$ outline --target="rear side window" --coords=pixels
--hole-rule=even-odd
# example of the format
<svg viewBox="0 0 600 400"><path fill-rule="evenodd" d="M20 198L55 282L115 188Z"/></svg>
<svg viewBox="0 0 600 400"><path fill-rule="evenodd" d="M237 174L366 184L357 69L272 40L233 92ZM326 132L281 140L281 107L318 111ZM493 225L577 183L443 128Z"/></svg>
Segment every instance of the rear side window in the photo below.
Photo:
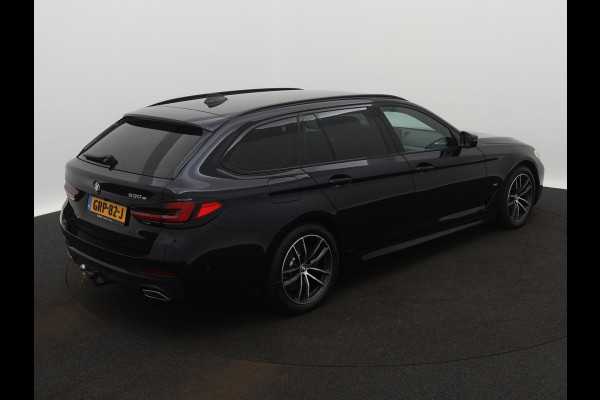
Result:
<svg viewBox="0 0 600 400"><path fill-rule="evenodd" d="M235 171L247 173L254 173L293 168L298 166L297 151L297 118L288 118L256 127L246 134L225 156L223 162L224 166Z"/></svg>
<svg viewBox="0 0 600 400"><path fill-rule="evenodd" d="M122 171L162 178L174 178L174 169L179 164L201 139L202 129L183 125L166 123L141 119L129 118L119 122L105 135L85 149L79 158L89 162L97 162L101 164L109 164L101 161L105 158L111 158L114 169Z"/></svg>
<svg viewBox="0 0 600 400"><path fill-rule="evenodd" d="M369 158L385 155L389 152L372 110L365 108L350 109L322 112L317 114L319 126L324 134L318 142L320 149L318 154L321 158L318 162L328 161L328 152L332 152L334 159L340 161L345 160ZM307 130L308 126L304 124L305 144L311 143L315 146L317 134L313 131ZM311 160L309 154L306 158L307 163L318 160ZM309 134L315 138L309 140Z"/></svg>
<svg viewBox="0 0 600 400"><path fill-rule="evenodd" d="M330 142L317 120L316 116L311 114L303 116L301 125L302 127L302 135L303 139L301 143L301 154L304 164L315 164L335 161L335 156Z"/></svg>

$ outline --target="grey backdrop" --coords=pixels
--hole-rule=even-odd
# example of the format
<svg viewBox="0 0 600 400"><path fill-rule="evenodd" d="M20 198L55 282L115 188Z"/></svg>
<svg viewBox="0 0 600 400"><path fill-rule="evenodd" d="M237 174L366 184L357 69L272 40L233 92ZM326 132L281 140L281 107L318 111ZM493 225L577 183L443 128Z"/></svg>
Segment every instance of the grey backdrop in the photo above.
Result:
<svg viewBox="0 0 600 400"><path fill-rule="evenodd" d="M399 95L431 109L461 129L511 135L537 147L547 168L545 186L566 188L567 81L566 0L494 1L466 0L409 0L397 1L307 0L300 2L268 0L241 1L145 0L105 0L100 2L76 0L39 0L34 2L34 81L35 89L34 132L34 216L58 210L64 200L64 166L86 143L128 111L170 98L213 91L278 86L387 93Z"/></svg>

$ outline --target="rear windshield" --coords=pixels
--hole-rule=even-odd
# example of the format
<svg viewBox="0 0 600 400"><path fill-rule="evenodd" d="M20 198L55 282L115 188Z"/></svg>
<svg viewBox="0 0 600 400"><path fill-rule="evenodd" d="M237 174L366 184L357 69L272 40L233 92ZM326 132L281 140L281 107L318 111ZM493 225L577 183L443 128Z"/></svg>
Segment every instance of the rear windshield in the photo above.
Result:
<svg viewBox="0 0 600 400"><path fill-rule="evenodd" d="M133 119L129 118L120 121L97 141L84 150L79 158L83 160L100 164L122 171L162 178L174 178L175 168L197 144L203 129L183 125L173 124L141 119Z"/></svg>

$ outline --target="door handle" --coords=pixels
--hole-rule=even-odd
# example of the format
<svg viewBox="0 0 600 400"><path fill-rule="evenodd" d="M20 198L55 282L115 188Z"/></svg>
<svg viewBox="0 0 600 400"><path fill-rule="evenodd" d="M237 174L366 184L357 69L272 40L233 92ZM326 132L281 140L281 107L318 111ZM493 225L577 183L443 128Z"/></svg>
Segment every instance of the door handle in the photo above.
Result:
<svg viewBox="0 0 600 400"><path fill-rule="evenodd" d="M417 172L428 172L434 169L433 165L432 165L428 163L422 163L418 165L416 169Z"/></svg>
<svg viewBox="0 0 600 400"><path fill-rule="evenodd" d="M329 183L333 186L339 186L347 184L351 182L352 182L352 178L350 176L344 175L333 175L335 176L331 177Z"/></svg>

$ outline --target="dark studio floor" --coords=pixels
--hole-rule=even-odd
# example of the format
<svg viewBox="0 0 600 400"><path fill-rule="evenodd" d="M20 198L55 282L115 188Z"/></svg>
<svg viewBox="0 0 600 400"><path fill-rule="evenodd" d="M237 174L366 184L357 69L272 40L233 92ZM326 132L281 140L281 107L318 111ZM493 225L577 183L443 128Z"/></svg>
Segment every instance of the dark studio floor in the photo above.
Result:
<svg viewBox="0 0 600 400"><path fill-rule="evenodd" d="M97 288L81 286L79 269L67 256L60 231L57 212L35 217L34 292L34 391L36 399L290 399L334 398L417 399L488 398L559 399L567 396L567 190L546 188L526 227L513 231L498 230L492 225L480 226L348 269L339 279L326 302L315 311L297 317L285 317L266 308L254 296L212 297L196 303L156 303L113 285Z"/></svg>

